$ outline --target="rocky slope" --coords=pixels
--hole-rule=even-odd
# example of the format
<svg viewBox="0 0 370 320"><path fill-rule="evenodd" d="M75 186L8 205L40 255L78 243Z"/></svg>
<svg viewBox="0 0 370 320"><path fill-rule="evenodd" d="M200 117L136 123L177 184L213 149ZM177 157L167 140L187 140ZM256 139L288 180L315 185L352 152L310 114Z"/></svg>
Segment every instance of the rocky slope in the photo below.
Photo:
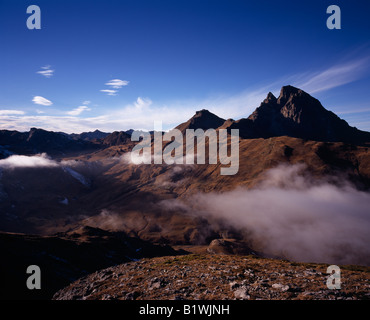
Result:
<svg viewBox="0 0 370 320"><path fill-rule="evenodd" d="M305 264L279 260L262 258L254 255L247 256L196 254L173 257L163 257L132 262L99 271L78 280L55 294L53 299L60 300L135 300L221 300L225 299L260 300L312 299L329 300L345 300L370 299L370 268L345 266L341 266L341 289L336 290L327 288L326 283L328 277L326 264Z"/></svg>

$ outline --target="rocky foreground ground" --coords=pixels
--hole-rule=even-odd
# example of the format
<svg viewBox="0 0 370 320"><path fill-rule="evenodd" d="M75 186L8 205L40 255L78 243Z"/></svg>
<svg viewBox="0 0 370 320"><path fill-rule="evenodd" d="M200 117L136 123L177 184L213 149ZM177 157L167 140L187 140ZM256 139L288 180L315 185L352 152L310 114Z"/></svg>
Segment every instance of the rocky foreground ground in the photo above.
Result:
<svg viewBox="0 0 370 320"><path fill-rule="evenodd" d="M238 299L253 300L260 299L267 300L304 299L327 300L370 300L370 267L352 266L341 266L341 289L328 289L326 283L329 276L326 272L328 264L297 263L282 260L262 258L254 255L245 256L204 254L191 254L189 255L153 258L123 264L102 270L80 279L55 294L53 299L62 300L93 300L97 299L106 300L209 300Z"/></svg>

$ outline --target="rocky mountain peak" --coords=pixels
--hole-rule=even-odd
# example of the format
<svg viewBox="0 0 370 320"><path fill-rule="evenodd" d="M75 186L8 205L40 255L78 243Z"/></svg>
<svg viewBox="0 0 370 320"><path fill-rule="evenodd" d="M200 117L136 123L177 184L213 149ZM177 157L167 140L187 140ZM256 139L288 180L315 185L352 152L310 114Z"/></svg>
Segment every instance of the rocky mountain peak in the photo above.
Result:
<svg viewBox="0 0 370 320"><path fill-rule="evenodd" d="M318 141L338 141L356 143L362 143L366 141L370 141L370 133L361 131L349 126L347 122L341 119L332 112L324 108L320 102L309 94L302 90L293 86L288 85L281 88L279 97L276 99L272 93L269 93L266 98L256 110L246 119L241 119L223 126L230 129L240 129L240 135L244 138L265 138L277 136L288 136Z"/></svg>
<svg viewBox="0 0 370 320"><path fill-rule="evenodd" d="M206 109L202 109L197 111L196 112L195 116L210 115L212 114L211 112Z"/></svg>
<svg viewBox="0 0 370 320"><path fill-rule="evenodd" d="M267 96L263 102L264 103L276 103L277 99L273 94L274 93L269 92Z"/></svg>
<svg viewBox="0 0 370 320"><path fill-rule="evenodd" d="M187 129L201 129L206 130L212 128L216 129L217 128L221 126L225 121L226 120L219 117L211 112L205 109L201 109L203 110L196 111L195 115L187 121L177 126L176 129L183 131Z"/></svg>
<svg viewBox="0 0 370 320"><path fill-rule="evenodd" d="M281 89L280 94L277 100L278 105L283 105L290 101L294 101L298 102L306 101L308 104L318 100L314 98L310 95L301 89L289 85L287 86L283 86Z"/></svg>
<svg viewBox="0 0 370 320"><path fill-rule="evenodd" d="M279 98L285 97L286 98L292 95L296 95L303 91L300 89L290 85L286 85L281 88Z"/></svg>

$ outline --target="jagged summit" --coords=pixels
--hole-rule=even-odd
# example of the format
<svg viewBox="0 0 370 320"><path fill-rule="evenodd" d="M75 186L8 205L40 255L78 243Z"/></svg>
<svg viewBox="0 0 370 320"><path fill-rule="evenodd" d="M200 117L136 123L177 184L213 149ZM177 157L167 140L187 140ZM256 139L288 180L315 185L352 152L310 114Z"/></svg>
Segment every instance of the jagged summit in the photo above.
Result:
<svg viewBox="0 0 370 320"><path fill-rule="evenodd" d="M273 93L269 92L258 108L247 118L240 119L235 121L231 119L225 120L205 109L198 110L192 118L176 127L182 131L189 129L201 129L206 130L210 128L235 129L239 129L239 133L242 138L266 138L278 136L287 136L318 141L338 141L359 144L370 141L370 133L362 131L348 125L346 121L341 119L332 112L324 108L318 100L303 90L290 85L286 85L281 88L279 96L275 97Z"/></svg>
<svg viewBox="0 0 370 320"><path fill-rule="evenodd" d="M264 103L274 102L278 99L272 94L274 93L269 92L266 98L263 102Z"/></svg>
<svg viewBox="0 0 370 320"><path fill-rule="evenodd" d="M285 85L287 86L282 86L281 90L280 91L280 95L279 97L294 95L299 93L304 92L302 89L289 85Z"/></svg>
<svg viewBox="0 0 370 320"><path fill-rule="evenodd" d="M246 138L265 138L277 136L288 136L318 141L338 141L355 143L370 142L370 133L362 131L348 125L346 121L341 119L332 112L325 109L319 101L301 89L288 85L281 88L279 97L277 98L270 92L258 108L246 119L242 119L235 121L224 127L231 129L239 129L241 137Z"/></svg>
<svg viewBox="0 0 370 320"><path fill-rule="evenodd" d="M196 111L196 115L211 114L212 114L209 110L205 109L200 109L202 110Z"/></svg>

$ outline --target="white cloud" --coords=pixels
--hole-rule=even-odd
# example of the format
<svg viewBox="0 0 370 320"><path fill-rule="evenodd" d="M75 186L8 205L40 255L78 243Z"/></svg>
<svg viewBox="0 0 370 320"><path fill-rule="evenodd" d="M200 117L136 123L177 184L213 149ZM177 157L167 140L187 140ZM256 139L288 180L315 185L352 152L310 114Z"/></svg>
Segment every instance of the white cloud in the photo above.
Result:
<svg viewBox="0 0 370 320"><path fill-rule="evenodd" d="M13 155L5 159L1 160L0 161L0 168L8 169L23 168L47 167L56 167L60 165L56 162L57 161L52 160L44 153L38 155L32 156L17 155Z"/></svg>
<svg viewBox="0 0 370 320"><path fill-rule="evenodd" d="M103 89L99 91L103 92L108 94L106 95L114 96L116 95L118 91L117 89L119 89L123 87L123 86L127 86L129 83L129 81L125 80L115 79L113 79L104 84L111 87L111 89Z"/></svg>
<svg viewBox="0 0 370 320"><path fill-rule="evenodd" d="M172 101L157 103L148 98L143 97L139 97L134 101L119 108L110 109L104 108L104 114L99 114L93 117L74 117L88 110L86 104L68 112L68 116L49 116L41 115L31 116L18 114L6 115L0 119L0 129L8 129L24 131L32 127L40 127L47 130L62 131L69 133L75 133L87 131L93 131L97 129L108 132L131 129L153 130L154 121L162 121L164 130L170 129L187 120L194 115L195 111L205 108L219 116L225 119L229 118L238 119L249 116L260 104L266 96L269 91L278 95L282 83L286 84L286 81L278 81L262 87L247 91L242 92L236 95L220 95L201 100L192 100ZM364 130L369 130L369 123L364 123L360 125L350 122L351 125L355 125ZM117 90L106 89L101 91L114 95Z"/></svg>
<svg viewBox="0 0 370 320"><path fill-rule="evenodd" d="M113 79L104 84L110 86L115 89L119 89L123 87L123 86L127 86L129 83L129 81L125 80L115 79Z"/></svg>
<svg viewBox="0 0 370 320"><path fill-rule="evenodd" d="M88 108L81 108L89 105L90 101L84 101L80 107L68 112L66 116L47 116L43 115L31 116L19 114L4 114L0 122L0 129L27 130L31 127L41 127L47 130L62 131L71 133L75 132L92 131L96 129L109 132L116 130L138 129L147 130L153 130L153 121L162 121L164 130L170 129L187 120L195 114L195 110L206 109L225 119L232 118L236 120L247 117L259 106L269 91L273 92L277 97L282 85L292 84L310 93L327 90L358 79L369 64L369 59L364 58L345 62L314 73L310 72L282 77L274 82L259 85L234 95L220 94L201 99L195 99L164 101L159 103L143 97L139 97L132 103L109 109L104 108L104 113L93 117L76 117ZM108 95L113 96L117 95L118 90L112 87L123 85L118 78L107 82L112 88L99 90ZM345 117L347 121L363 130L370 130L369 122L350 121L349 115ZM42 97L36 96L33 100L36 104L51 105L52 102Z"/></svg>
<svg viewBox="0 0 370 320"><path fill-rule="evenodd" d="M350 83L359 79L365 74L369 67L370 63L370 59L368 57L364 58L361 58L334 65L324 70L315 73L311 73L303 76L304 78L292 84L312 94L313 93L324 91Z"/></svg>
<svg viewBox="0 0 370 320"><path fill-rule="evenodd" d="M134 102L134 106L136 109L143 110L141 109L149 107L152 103L151 99L138 97L135 103Z"/></svg>
<svg viewBox="0 0 370 320"><path fill-rule="evenodd" d="M49 106L53 104L51 101L41 96L34 96L34 98L32 100L35 104L47 106Z"/></svg>
<svg viewBox="0 0 370 320"><path fill-rule="evenodd" d="M336 114L339 115L354 114L365 113L370 112L370 108L357 109L353 109L353 108L348 110L342 111L337 111Z"/></svg>
<svg viewBox="0 0 370 320"><path fill-rule="evenodd" d="M103 89L99 91L103 92L108 94L106 95L115 96L117 92L117 90L107 89Z"/></svg>
<svg viewBox="0 0 370 320"><path fill-rule="evenodd" d="M370 193L357 190L343 177L325 177L320 180L309 175L303 165L281 165L266 172L263 182L255 188L251 189L238 188L221 194L214 192L202 194L198 193L185 202L178 200L164 200L163 205L170 209L182 208L198 216L222 218L224 228L231 226L247 233L248 239L257 244L262 252L277 255L284 255L288 260L340 264L370 264L370 213L368 207L370 199ZM341 183L332 184L333 180Z"/></svg>
<svg viewBox="0 0 370 320"><path fill-rule="evenodd" d="M86 131L93 131L99 128L105 128L106 131L111 132L114 128L109 129L110 124L104 125L104 118L100 117L87 118L83 118L72 116L53 116L40 114L42 115L7 116L0 117L0 129L8 130L27 131L32 127L42 128L46 130L55 131L59 132L60 131L68 133L78 133Z"/></svg>
<svg viewBox="0 0 370 320"><path fill-rule="evenodd" d="M135 164L147 163L151 163L152 159L152 158L151 154L146 154L140 155L140 156L134 153L128 152L124 154L120 157L120 159L121 161L126 164Z"/></svg>
<svg viewBox="0 0 370 320"><path fill-rule="evenodd" d="M67 114L72 116L76 116L80 115L83 111L90 111L91 109L86 106L80 106L75 109L68 112L67 113Z"/></svg>
<svg viewBox="0 0 370 320"><path fill-rule="evenodd" d="M9 115L24 115L25 113L24 111L16 110L0 110L0 116Z"/></svg>
<svg viewBox="0 0 370 320"><path fill-rule="evenodd" d="M40 74L46 77L47 78L51 78L49 77L53 76L54 70L50 69L52 67L49 65L45 66L40 68L44 70L37 71L36 73Z"/></svg>
<svg viewBox="0 0 370 320"><path fill-rule="evenodd" d="M68 133L76 133L88 131L94 131L96 128L102 131L111 132L117 130L126 130L131 128L135 129L152 130L154 121L162 121L164 129L169 129L190 118L194 113L194 107L190 108L180 109L163 105L154 105L150 99L140 97L131 104L124 105L119 109L105 109L105 113L92 117L76 117L74 113L66 116L36 115L27 115L5 116L0 118L0 129L27 131L32 127L39 127L46 130L61 131Z"/></svg>
<svg viewBox="0 0 370 320"><path fill-rule="evenodd" d="M202 101L194 102L192 107L199 106L196 110L205 108L219 116L225 119L233 118L234 120L247 117L255 110L266 97L269 92L278 93L281 86L279 81L279 84L275 83L259 88L247 90L235 95L222 95L209 98ZM189 105L190 100L187 104Z"/></svg>
<svg viewBox="0 0 370 320"><path fill-rule="evenodd" d="M49 158L46 153L39 154L30 156L20 155L12 155L5 159L0 160L0 169L6 169L11 170L19 168L44 168L59 167L63 169L63 171L71 175L75 179L81 183L86 186L90 186L90 181L81 174L71 168L81 165L81 163L76 161L66 161L58 162Z"/></svg>

